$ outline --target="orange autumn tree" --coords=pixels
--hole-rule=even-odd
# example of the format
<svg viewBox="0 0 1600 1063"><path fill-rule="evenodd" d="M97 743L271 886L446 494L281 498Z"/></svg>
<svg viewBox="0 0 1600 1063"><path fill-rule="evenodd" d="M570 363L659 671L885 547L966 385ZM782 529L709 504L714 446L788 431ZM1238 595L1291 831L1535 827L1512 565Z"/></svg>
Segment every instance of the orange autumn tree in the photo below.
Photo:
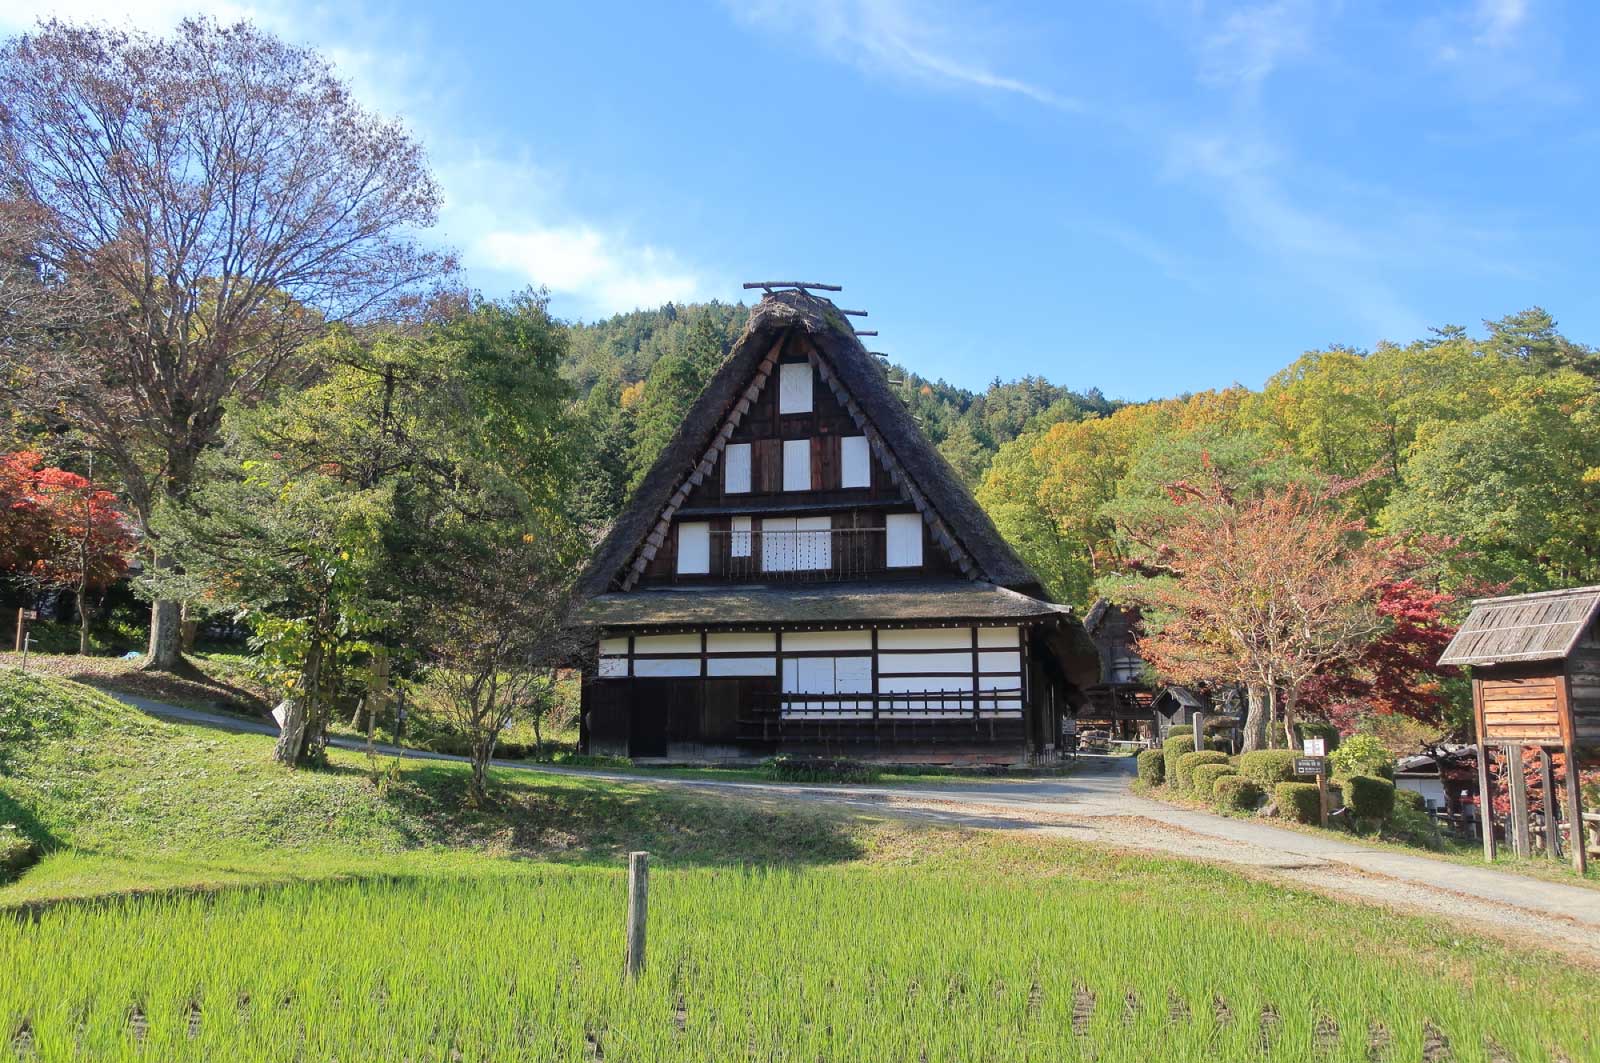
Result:
<svg viewBox="0 0 1600 1063"><path fill-rule="evenodd" d="M1157 673L1174 682L1240 683L1252 692L1245 731L1245 750L1266 746L1269 726L1279 724L1292 747L1302 693L1311 678L1353 657L1382 630L1383 620L1376 607L1379 589L1395 572L1397 554L1364 534L1361 523L1342 517L1330 502L1353 485L1345 481L1317 488L1298 483L1268 489L1253 497L1241 497L1206 460L1203 479L1169 484L1168 494L1174 505L1158 534L1144 534L1135 560L1146 575L1119 586L1118 597L1142 608L1149 632L1139 640L1139 653Z"/></svg>

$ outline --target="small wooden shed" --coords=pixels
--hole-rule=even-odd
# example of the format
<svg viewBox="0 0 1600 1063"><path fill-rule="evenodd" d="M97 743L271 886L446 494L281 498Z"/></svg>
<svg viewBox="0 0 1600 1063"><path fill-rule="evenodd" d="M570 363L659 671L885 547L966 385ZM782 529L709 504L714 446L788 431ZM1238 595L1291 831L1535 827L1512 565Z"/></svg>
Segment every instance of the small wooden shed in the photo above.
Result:
<svg viewBox="0 0 1600 1063"><path fill-rule="evenodd" d="M1499 745L1510 766L1511 800L1510 839L1521 855L1530 849L1525 783L1521 763L1524 748L1540 749L1545 795L1555 793L1549 766L1550 751L1563 752L1568 826L1573 863L1582 873L1586 860L1577 762L1600 749L1600 586L1474 600L1469 616L1445 650L1438 663L1471 667L1482 807L1491 808L1492 792L1487 765L1491 748ZM1545 811L1547 851L1554 855L1560 833L1554 800ZM1495 840L1492 828L1485 831L1485 857L1493 858Z"/></svg>

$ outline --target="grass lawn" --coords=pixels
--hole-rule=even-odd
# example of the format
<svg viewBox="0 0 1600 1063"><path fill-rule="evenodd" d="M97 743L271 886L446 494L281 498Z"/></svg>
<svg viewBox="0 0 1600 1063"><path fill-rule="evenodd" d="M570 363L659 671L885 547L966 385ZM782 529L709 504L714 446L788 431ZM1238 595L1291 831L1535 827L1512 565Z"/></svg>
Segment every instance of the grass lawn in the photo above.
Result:
<svg viewBox="0 0 1600 1063"><path fill-rule="evenodd" d="M1593 1017L1595 974L1545 954L1481 940L1444 925L1263 883L1217 868L1028 836L942 828L522 772L498 772L495 808L464 810L464 766L421 762L373 764L338 752L327 771L287 772L270 764L270 740L156 723L80 686L0 672L0 815L46 846L44 860L0 891L0 905L32 905L32 914L0 923L0 1051L40 1059L563 1059L1020 1060L1443 1059L1585 1060L1600 1057ZM623 853L636 847L653 852L649 968L636 985L621 980ZM66 900L143 890L156 896Z"/></svg>

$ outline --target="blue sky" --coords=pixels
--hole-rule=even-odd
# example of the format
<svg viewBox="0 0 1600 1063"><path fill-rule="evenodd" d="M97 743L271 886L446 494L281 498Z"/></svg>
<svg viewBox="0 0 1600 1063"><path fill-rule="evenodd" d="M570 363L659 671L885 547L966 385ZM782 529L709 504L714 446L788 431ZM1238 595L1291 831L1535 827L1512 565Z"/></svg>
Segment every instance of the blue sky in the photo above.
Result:
<svg viewBox="0 0 1600 1063"><path fill-rule="evenodd" d="M193 10L250 19L329 54L370 105L405 119L428 146L448 202L435 237L459 250L471 284L492 295L546 284L558 314L588 319L667 300L740 299L743 279L807 279L845 284L842 302L869 309L881 349L925 375L972 387L1028 373L1130 399L1262 380L1305 350L1340 342L1363 347L1543 304L1575 339L1600 343L1594 268L1600 127L1594 109L1600 6L1535 0L1473 0L1444 4L1130 0L1117 4L958 4L919 0L761 0L755 3L322 4L235 0L199 7L169 0L23 0L0 15L8 32L48 13L164 27Z"/></svg>

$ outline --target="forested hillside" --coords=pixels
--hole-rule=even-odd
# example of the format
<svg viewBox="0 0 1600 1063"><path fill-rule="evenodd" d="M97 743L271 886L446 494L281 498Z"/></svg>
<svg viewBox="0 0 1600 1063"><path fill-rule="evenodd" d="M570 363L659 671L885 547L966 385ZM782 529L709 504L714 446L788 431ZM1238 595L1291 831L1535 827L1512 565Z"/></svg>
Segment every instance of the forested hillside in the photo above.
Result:
<svg viewBox="0 0 1600 1063"><path fill-rule="evenodd" d="M1096 389L1075 393L1035 375L993 384L981 393L926 379L903 365L885 369L925 431L980 498L1001 529L1062 600L1084 605L1107 580L1130 571L1130 542L1169 483L1196 475L1206 461L1225 467L1244 486L1301 477L1361 480L1341 497L1349 511L1375 533L1454 540L1441 580L1461 589L1506 585L1519 591L1600 580L1600 354L1562 335L1550 314L1536 308L1486 323L1480 334L1452 325L1406 343L1383 343L1371 352L1340 346L1304 353L1257 390L1236 387L1138 403L1109 400ZM641 311L572 327L565 373L577 390L592 440L583 496L586 518L602 524L613 515L740 334L748 308L715 302Z"/></svg>

